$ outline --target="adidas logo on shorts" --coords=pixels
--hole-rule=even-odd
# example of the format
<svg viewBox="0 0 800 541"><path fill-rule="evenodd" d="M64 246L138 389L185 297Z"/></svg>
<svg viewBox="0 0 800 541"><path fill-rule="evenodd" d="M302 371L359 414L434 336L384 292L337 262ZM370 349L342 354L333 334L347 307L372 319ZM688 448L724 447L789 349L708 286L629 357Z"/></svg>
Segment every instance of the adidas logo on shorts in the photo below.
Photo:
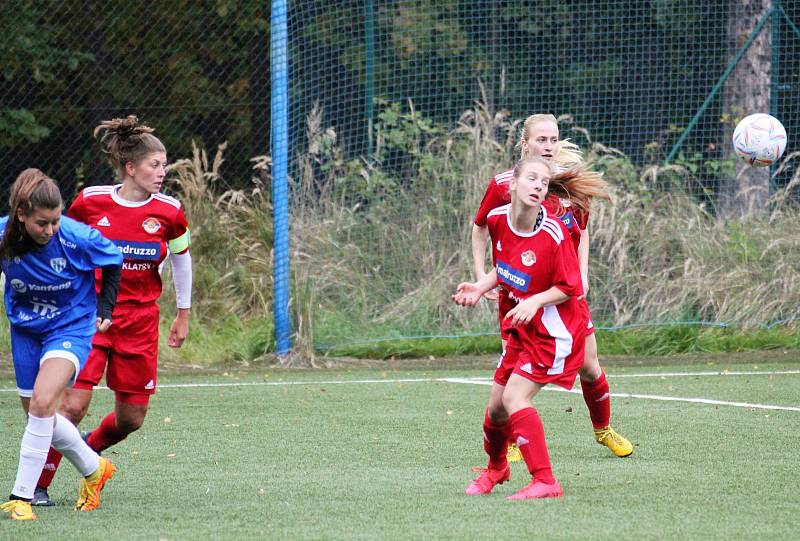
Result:
<svg viewBox="0 0 800 541"><path fill-rule="evenodd" d="M144 387L144 389L151 390L149 389L154 389L154 381L151 379Z"/></svg>

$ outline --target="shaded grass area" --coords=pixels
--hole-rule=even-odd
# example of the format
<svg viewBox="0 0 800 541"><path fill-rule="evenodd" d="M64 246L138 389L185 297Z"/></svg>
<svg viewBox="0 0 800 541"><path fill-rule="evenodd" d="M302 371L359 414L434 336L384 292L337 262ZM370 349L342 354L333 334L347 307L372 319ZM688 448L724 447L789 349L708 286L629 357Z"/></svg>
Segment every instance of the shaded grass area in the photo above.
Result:
<svg viewBox="0 0 800 541"><path fill-rule="evenodd" d="M489 369L437 369L430 363L407 369L290 370L229 372L211 377L164 376L144 427L108 454L121 471L108 485L100 510L85 515L71 511L76 476L66 464L51 490L61 505L41 511L41 520L32 525L0 521L0 539L50 538L56 530L60 539L107 539L110 530L120 539L258 538L287 539L488 539L504 528L512 528L517 536L553 539L669 539L794 538L793 520L800 508L794 495L795 435L800 428L800 413L623 398L613 401L614 425L637 445L633 457L621 461L593 442L588 418L580 395L544 391L536 399L547 433L554 470L566 490L563 500L542 502L507 502L504 497L525 484L526 473L521 463L513 466L512 480L489 497L469 498L461 493L473 475L469 467L484 462L479 430L489 386L432 381L444 377L489 377ZM622 378L639 373L670 373L707 367L707 362L661 367L645 358L643 367L634 360L608 371L613 391L799 405L800 375ZM13 481L22 422L15 394L0 393L0 421L7 436L0 441L0 471L5 485ZM797 369L797 357L781 363L767 362L761 354L733 365L720 361L707 371ZM98 390L91 415L94 423L111 404L111 394ZM168 388L169 383L239 384L227 387Z"/></svg>

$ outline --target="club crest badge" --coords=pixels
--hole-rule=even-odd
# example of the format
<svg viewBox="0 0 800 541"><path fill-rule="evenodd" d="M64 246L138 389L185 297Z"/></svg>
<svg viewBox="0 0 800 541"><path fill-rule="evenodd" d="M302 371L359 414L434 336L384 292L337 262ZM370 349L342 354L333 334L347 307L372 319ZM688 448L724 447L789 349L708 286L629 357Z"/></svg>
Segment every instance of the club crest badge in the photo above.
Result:
<svg viewBox="0 0 800 541"><path fill-rule="evenodd" d="M143 229L150 234L155 234L161 228L161 224L156 218L152 217L148 217L142 224Z"/></svg>
<svg viewBox="0 0 800 541"><path fill-rule="evenodd" d="M526 266L531 266L536 263L536 258L535 253L531 250L521 253L521 262Z"/></svg>
<svg viewBox="0 0 800 541"><path fill-rule="evenodd" d="M55 272L60 273L66 268L67 263L65 258L59 258L54 258L50 259L50 266Z"/></svg>

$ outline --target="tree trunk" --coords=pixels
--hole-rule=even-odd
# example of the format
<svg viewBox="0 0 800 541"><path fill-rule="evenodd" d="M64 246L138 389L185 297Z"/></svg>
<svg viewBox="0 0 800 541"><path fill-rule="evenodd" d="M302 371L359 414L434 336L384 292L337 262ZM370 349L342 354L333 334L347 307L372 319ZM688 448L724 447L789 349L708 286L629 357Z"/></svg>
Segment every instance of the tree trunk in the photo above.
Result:
<svg viewBox="0 0 800 541"><path fill-rule="evenodd" d="M722 111L730 116L735 122L752 113L768 113L770 102L771 47L771 27L768 22L763 28L724 85ZM752 212L760 212L765 208L769 193L769 168L757 168L749 166L737 158L735 164L735 177L720 187L719 208L725 218L736 218ZM728 17L728 44L731 60L745 43L759 21L772 5L771 0L732 0ZM724 137L725 145L733 156L731 137L733 130L727 130Z"/></svg>

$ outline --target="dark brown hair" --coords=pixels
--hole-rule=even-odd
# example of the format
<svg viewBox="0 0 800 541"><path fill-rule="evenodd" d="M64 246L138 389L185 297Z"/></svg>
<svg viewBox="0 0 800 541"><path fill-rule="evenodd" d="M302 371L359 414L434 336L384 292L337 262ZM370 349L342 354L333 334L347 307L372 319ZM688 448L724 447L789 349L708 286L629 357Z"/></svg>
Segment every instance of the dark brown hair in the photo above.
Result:
<svg viewBox="0 0 800 541"><path fill-rule="evenodd" d="M30 216L38 209L62 209L63 201L58 187L55 182L40 170L33 168L29 168L20 173L10 190L9 204L10 208L8 220L0 244L0 259L9 259L28 252L34 243L27 233L24 224L18 220L18 215L20 211L26 216Z"/></svg>
<svg viewBox="0 0 800 541"><path fill-rule="evenodd" d="M121 179L124 178L126 164L130 162L137 164L148 155L154 152L166 152L165 146L156 136L152 135L154 129L139 123L136 116L130 115L125 118L117 118L103 122L94 129L93 136L100 141L103 152L107 155L109 163L115 170Z"/></svg>

